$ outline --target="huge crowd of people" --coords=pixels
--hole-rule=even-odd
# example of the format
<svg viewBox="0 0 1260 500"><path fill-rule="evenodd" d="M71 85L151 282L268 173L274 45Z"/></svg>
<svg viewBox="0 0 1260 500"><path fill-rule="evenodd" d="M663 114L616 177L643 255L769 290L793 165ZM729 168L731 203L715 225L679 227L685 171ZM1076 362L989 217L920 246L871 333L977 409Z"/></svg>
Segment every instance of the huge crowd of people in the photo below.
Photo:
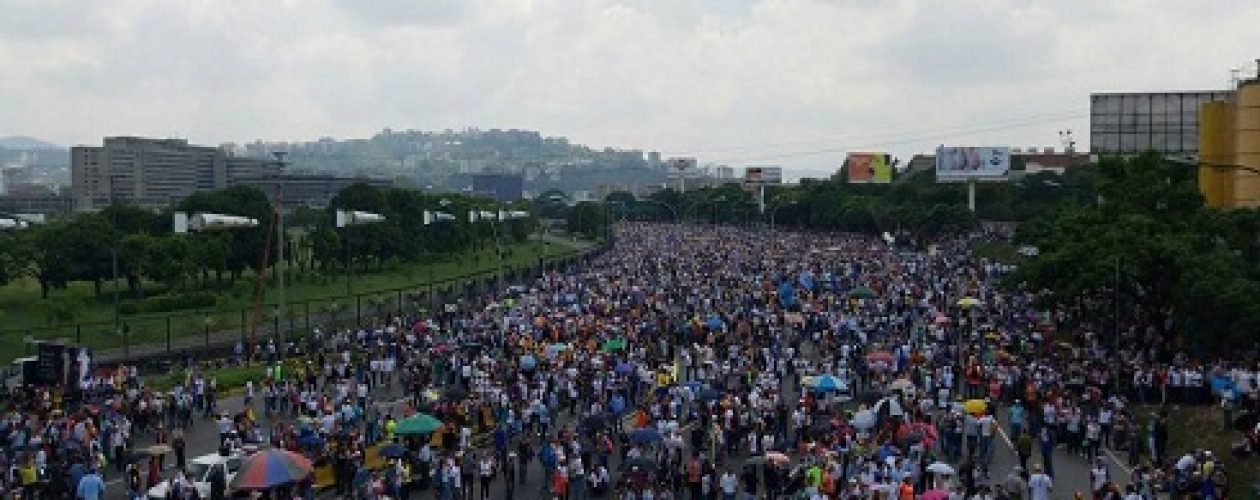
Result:
<svg viewBox="0 0 1260 500"><path fill-rule="evenodd" d="M184 474L191 434L214 432L213 448L226 451L262 444L301 451L330 470L333 491L352 498L506 498L537 494L575 500L594 497L647 500L678 498L1067 498L1071 496L1132 500L1173 492L1225 499L1231 476L1219 458L1204 450L1171 448L1167 405L1201 405L1238 437L1233 454L1260 453L1255 415L1260 404L1260 364L1248 358L1201 358L1179 350L1159 323L1126 317L1124 331L1110 331L1075 308L1043 310L1035 293L1005 291L997 286L1010 267L972 257L972 245L993 235L975 234L915 249L860 235L769 232L762 229L664 224L623 224L612 247L585 263L435 308L401 311L359 328L320 328L299 346L264 349L268 375L245 386L241 411L228 411L212 370L190 369L184 384L167 391L148 390L134 369L124 367L90 379L80 406L55 405L49 389L18 390L0 427L5 493L100 499L103 474L119 474L130 497L140 497L161 481L189 485L165 489L170 496L203 496ZM418 414L431 415L443 424L431 433L398 432L400 421ZM1064 462L1082 463L1084 487L1065 491ZM283 494L311 498L320 479L311 476ZM231 495L225 476L209 486L212 499ZM392 442L398 448L376 468L373 454ZM142 457L141 439L172 449Z"/></svg>

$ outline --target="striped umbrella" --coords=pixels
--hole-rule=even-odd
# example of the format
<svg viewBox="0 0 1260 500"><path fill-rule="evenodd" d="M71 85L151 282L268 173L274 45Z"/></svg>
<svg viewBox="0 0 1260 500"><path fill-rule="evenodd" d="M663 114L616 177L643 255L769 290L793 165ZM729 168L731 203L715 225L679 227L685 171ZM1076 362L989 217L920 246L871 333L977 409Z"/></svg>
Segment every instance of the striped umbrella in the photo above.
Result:
<svg viewBox="0 0 1260 500"><path fill-rule="evenodd" d="M278 486L303 480L313 473L313 465L307 458L297 453L278 449L268 449L257 453L246 458L239 471L229 485L229 490L233 491L242 490L265 490Z"/></svg>

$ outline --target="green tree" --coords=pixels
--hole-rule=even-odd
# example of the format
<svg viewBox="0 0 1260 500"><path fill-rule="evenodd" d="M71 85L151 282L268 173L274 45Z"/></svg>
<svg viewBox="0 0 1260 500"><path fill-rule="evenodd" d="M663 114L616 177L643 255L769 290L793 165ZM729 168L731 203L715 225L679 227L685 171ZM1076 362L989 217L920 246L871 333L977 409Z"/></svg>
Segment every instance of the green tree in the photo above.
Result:
<svg viewBox="0 0 1260 500"><path fill-rule="evenodd" d="M150 279L163 283L168 290L173 290L182 285L189 273L194 271L187 238L182 235L168 235L161 237L151 238L148 242L148 253L146 265L143 270L144 275Z"/></svg>
<svg viewBox="0 0 1260 500"><path fill-rule="evenodd" d="M606 215L603 204L592 202L580 202L571 209L567 220L568 231L575 234L580 234L588 238L594 239L604 234L606 223Z"/></svg>
<svg viewBox="0 0 1260 500"><path fill-rule="evenodd" d="M69 221L55 221L26 231L23 235L30 238L27 246L34 275L41 287L41 298L48 299L52 289L65 289L70 281L74 278L72 263L72 250L68 245L68 240L62 236L69 225ZM99 283L96 290L99 296L100 288Z"/></svg>
<svg viewBox="0 0 1260 500"><path fill-rule="evenodd" d="M1254 211L1221 211L1204 207L1191 169L1173 165L1152 154L1130 159L1106 159L1098 165L1097 191L1102 203L1066 206L1044 214L1021 226L1016 236L1019 242L1037 245L1040 255L1020 265L1012 283L1049 292L1043 296L1051 301L1084 307L1098 321L1120 322L1123 331L1140 319L1163 335L1164 342L1155 347L1191 346L1200 351L1254 347L1254 330L1260 323L1260 308L1254 304L1254 293L1260 293L1260 274L1252 258L1260 253L1257 237L1260 221ZM1117 306L1122 313L1118 318L1113 311Z"/></svg>
<svg viewBox="0 0 1260 500"><path fill-rule="evenodd" d="M319 269L324 272L331 272L339 267L339 264L342 260L342 247L339 234L328 224L320 224L311 235L312 254Z"/></svg>
<svg viewBox="0 0 1260 500"><path fill-rule="evenodd" d="M234 229L224 233L228 235L229 249L226 261L226 268L233 281L246 269L257 268L262 262L266 244L268 230L271 226L272 205L266 194L256 188L239 186L222 190L195 194L183 200L179 205L179 210L190 213L203 212L242 216L257 219L260 223L259 227ZM273 250L268 253L268 264L273 263L277 253Z"/></svg>
<svg viewBox="0 0 1260 500"><path fill-rule="evenodd" d="M29 269L31 256L25 235L18 232L0 232L0 287L24 276Z"/></svg>
<svg viewBox="0 0 1260 500"><path fill-rule="evenodd" d="M153 238L145 233L124 234L117 245L118 258L120 263L120 273L126 280L129 291L134 298L139 299L144 297L143 282L152 254Z"/></svg>

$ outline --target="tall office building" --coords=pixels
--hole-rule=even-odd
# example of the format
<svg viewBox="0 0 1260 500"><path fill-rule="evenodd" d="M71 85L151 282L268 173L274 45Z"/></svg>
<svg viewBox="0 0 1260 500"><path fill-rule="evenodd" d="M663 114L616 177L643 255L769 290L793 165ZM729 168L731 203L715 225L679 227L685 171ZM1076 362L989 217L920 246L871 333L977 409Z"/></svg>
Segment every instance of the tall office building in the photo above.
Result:
<svg viewBox="0 0 1260 500"><path fill-rule="evenodd" d="M233 185L233 179L275 174L279 171L275 162L264 159L231 156L220 148L192 145L182 139L157 139L133 137L107 137L101 146L79 146L71 148L71 195L76 211L94 211L116 202L154 209L166 207L196 192L220 189Z"/></svg>

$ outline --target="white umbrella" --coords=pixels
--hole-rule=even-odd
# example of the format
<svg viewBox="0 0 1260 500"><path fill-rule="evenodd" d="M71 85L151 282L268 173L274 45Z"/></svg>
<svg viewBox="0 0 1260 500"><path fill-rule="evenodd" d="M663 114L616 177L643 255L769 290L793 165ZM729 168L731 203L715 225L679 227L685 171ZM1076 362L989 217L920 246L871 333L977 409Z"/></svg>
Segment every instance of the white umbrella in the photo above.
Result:
<svg viewBox="0 0 1260 500"><path fill-rule="evenodd" d="M860 429L870 429L874 427L876 419L875 414L869 410L861 410L855 414L852 420L852 425Z"/></svg>
<svg viewBox="0 0 1260 500"><path fill-rule="evenodd" d="M937 474L946 475L953 475L955 472L954 468L947 464L942 462L934 462L928 466L926 470L933 473Z"/></svg>
<svg viewBox="0 0 1260 500"><path fill-rule="evenodd" d="M880 413L887 410L889 417L897 417L904 416L905 414L900 403L894 398L889 397L881 399L876 405L875 408L876 413Z"/></svg>

